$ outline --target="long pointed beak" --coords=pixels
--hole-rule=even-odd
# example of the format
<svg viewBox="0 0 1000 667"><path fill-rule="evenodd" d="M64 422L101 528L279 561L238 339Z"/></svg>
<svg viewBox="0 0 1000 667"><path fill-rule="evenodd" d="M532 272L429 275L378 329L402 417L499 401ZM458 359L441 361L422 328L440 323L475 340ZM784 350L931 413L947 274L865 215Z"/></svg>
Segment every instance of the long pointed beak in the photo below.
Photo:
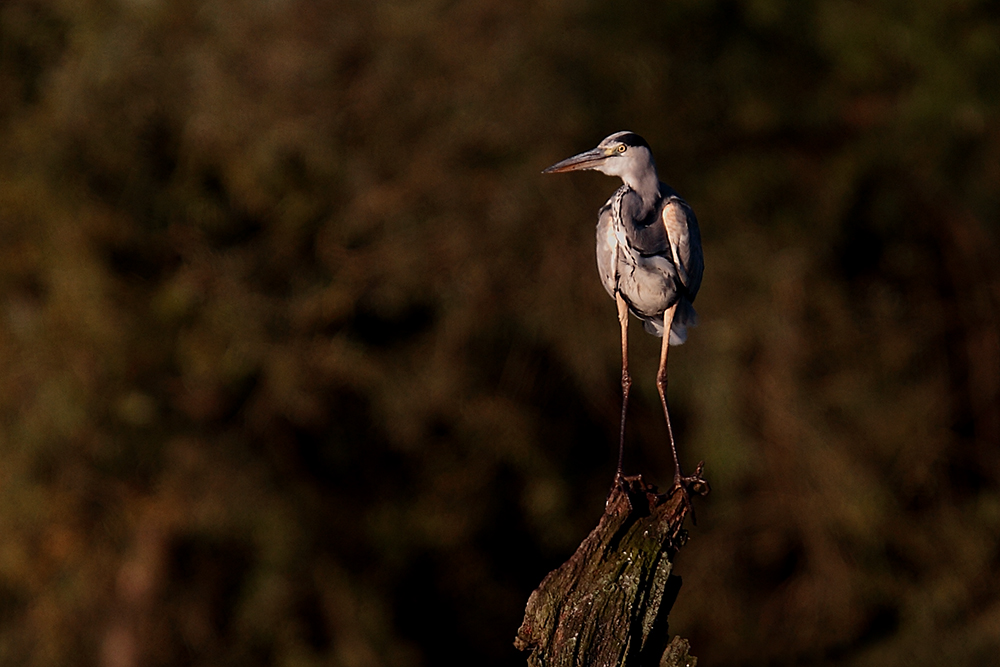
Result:
<svg viewBox="0 0 1000 667"><path fill-rule="evenodd" d="M608 156L603 149L596 148L566 159L551 166L543 170L542 173L558 173L577 170L581 170L594 169L606 160Z"/></svg>

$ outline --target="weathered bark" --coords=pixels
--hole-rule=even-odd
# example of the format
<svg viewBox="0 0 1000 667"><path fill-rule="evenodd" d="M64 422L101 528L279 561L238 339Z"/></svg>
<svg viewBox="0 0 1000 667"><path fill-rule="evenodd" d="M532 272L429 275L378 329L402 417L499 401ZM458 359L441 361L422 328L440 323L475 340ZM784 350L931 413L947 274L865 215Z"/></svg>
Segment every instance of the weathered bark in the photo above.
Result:
<svg viewBox="0 0 1000 667"><path fill-rule="evenodd" d="M615 484L600 522L566 563L547 575L528 600L524 619L514 643L519 650L531 650L527 663L532 667L615 667L621 665L632 667L693 667L697 660L687 655L687 641L677 638L670 643L666 619L682 584L680 578L672 574L672 559L687 537L682 525L690 508L680 493L670 497L657 494L656 488L635 475ZM692 491L707 494L708 486L699 484Z"/></svg>

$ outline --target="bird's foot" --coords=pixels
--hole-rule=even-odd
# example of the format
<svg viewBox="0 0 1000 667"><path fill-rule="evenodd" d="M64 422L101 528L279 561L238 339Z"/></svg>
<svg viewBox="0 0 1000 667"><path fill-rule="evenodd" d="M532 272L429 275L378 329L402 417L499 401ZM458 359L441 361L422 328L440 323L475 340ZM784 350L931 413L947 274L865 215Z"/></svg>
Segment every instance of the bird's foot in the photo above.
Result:
<svg viewBox="0 0 1000 667"><path fill-rule="evenodd" d="M682 476L679 470L675 472L674 483L667 497L671 497L677 493L681 493L681 504L691 514L693 523L697 524L693 506L691 500L692 494L704 496L710 492L710 487L707 481L702 477L704 465L704 461L701 461L692 475L688 476Z"/></svg>
<svg viewBox="0 0 1000 667"><path fill-rule="evenodd" d="M608 502L617 494L623 495L627 500L630 510L639 510L643 512L648 512L652 502L651 497L656 497L656 487L646 483L641 474L628 476L619 470L615 476Z"/></svg>
<svg viewBox="0 0 1000 667"><path fill-rule="evenodd" d="M613 484L613 490L616 489L626 496L629 500L630 505L632 505L631 498L634 491L633 484L637 478L635 477L626 477L620 468L616 473Z"/></svg>

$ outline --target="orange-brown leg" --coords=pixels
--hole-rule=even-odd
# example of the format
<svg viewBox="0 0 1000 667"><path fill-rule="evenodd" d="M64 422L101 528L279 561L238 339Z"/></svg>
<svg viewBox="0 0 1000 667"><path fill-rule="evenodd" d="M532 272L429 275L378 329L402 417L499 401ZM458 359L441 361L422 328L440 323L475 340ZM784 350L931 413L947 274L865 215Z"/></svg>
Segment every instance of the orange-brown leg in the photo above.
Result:
<svg viewBox="0 0 1000 667"><path fill-rule="evenodd" d="M627 304L621 294L616 294L616 298L621 334L622 362L622 374L621 378L622 392L622 406L620 432L619 454L616 478L621 479L623 470L623 460L626 414L631 384L631 379L628 368L628 342L627 338L628 326L628 309Z"/></svg>
<svg viewBox="0 0 1000 667"><path fill-rule="evenodd" d="M662 340L660 359L656 382L666 420L667 430L675 467L674 486L679 486L681 478L681 471L669 413L666 391L667 385L667 362L669 347L669 340L672 322L676 309L676 304L665 311L664 316L664 332Z"/></svg>
<svg viewBox="0 0 1000 667"><path fill-rule="evenodd" d="M687 477L682 475L678 454L669 413L667 397L667 363L670 332L676 308L676 304L664 312L664 334L662 339L660 361L657 376L657 386L666 421L671 450L675 466L674 484L671 494L679 490L684 494L686 504L690 505L690 497L689 490L703 495L708 492L708 485L701 476L703 461L697 468L694 475Z"/></svg>

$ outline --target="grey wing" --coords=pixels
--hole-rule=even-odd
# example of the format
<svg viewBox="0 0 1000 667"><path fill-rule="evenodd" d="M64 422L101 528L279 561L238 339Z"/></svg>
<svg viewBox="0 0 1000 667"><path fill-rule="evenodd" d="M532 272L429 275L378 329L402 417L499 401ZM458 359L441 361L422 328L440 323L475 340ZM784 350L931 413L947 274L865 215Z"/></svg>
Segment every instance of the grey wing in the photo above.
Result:
<svg viewBox="0 0 1000 667"><path fill-rule="evenodd" d="M682 198L671 196L665 200L661 213L661 218L667 233L672 258L678 273L678 278L685 289L688 300L693 301L700 287L704 266L699 227L694 212Z"/></svg>
<svg viewBox="0 0 1000 667"><path fill-rule="evenodd" d="M618 279L618 241L613 224L610 202L600 210L596 234L596 256L599 273L602 283L609 294L614 297L617 289Z"/></svg>

